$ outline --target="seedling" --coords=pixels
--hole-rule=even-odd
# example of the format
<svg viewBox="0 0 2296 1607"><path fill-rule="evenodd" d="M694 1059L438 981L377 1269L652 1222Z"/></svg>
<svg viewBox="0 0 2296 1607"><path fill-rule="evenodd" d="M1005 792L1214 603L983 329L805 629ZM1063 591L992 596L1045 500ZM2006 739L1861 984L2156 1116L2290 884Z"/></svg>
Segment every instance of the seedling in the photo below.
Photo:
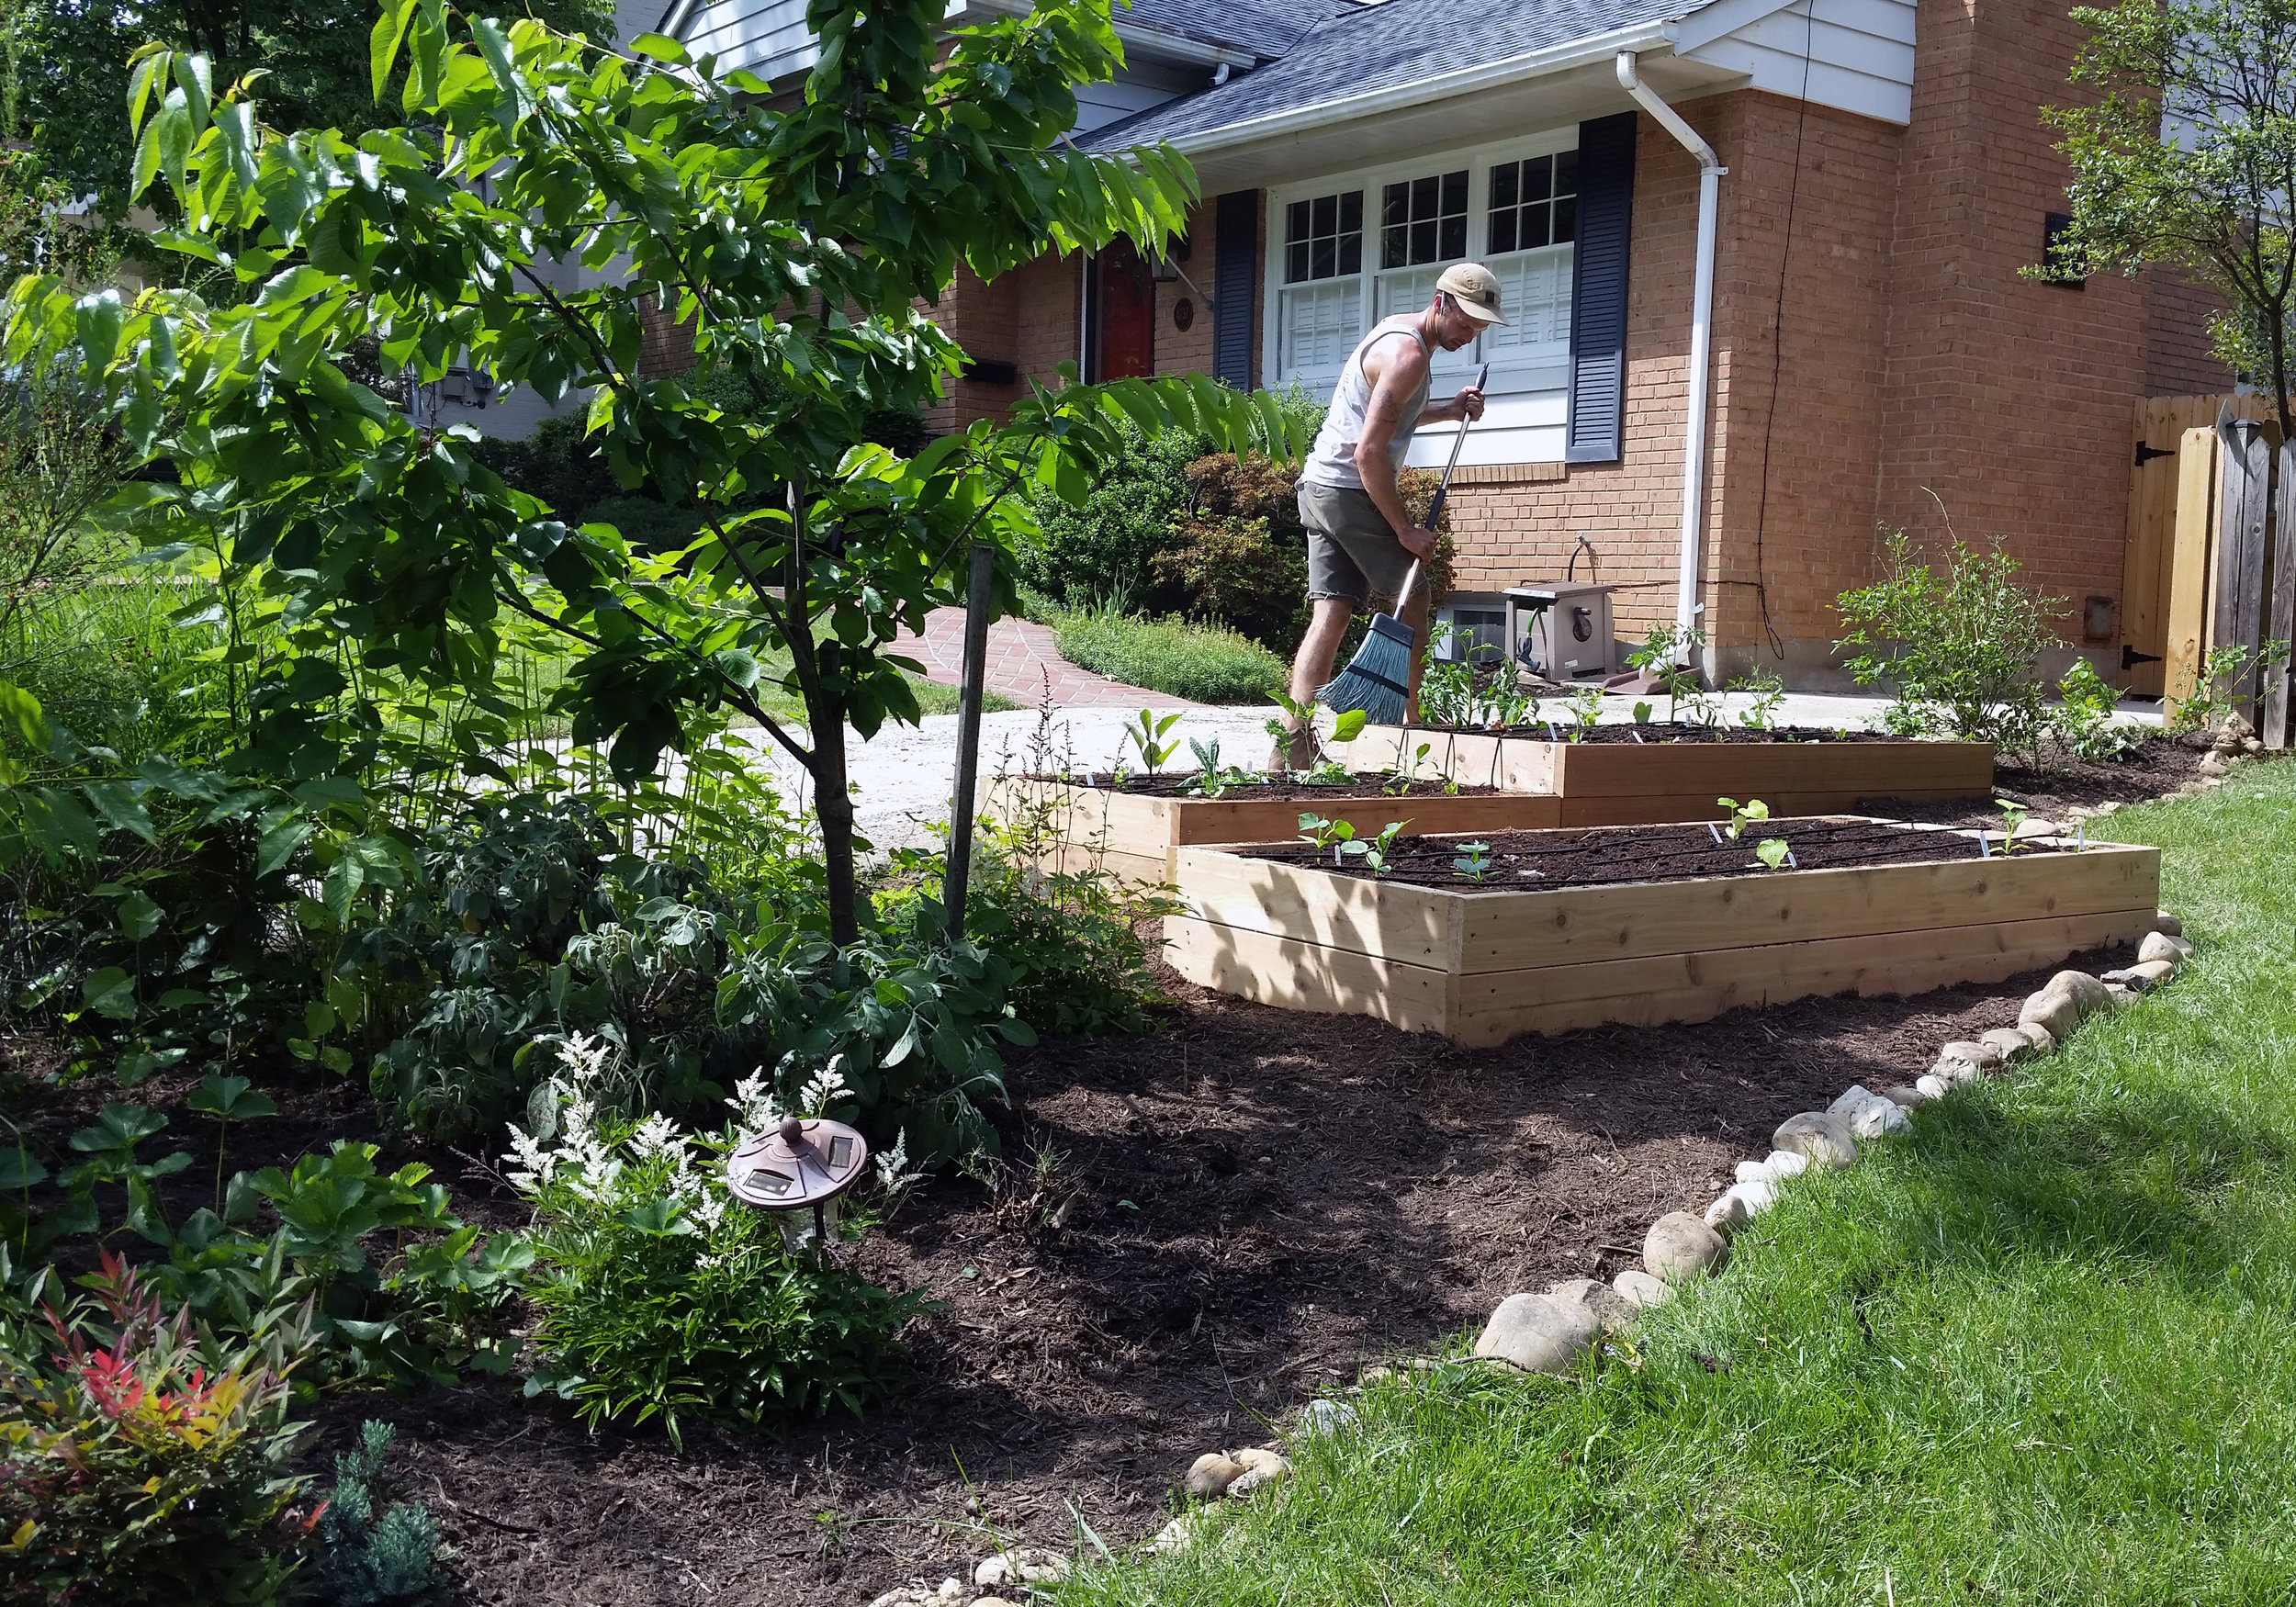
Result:
<svg viewBox="0 0 2296 1607"><path fill-rule="evenodd" d="M1576 723L1569 738L1573 741L1580 740L1599 723L1603 703L1601 688L1590 684L1580 686L1569 702L1569 708Z"/></svg>
<svg viewBox="0 0 2296 1607"><path fill-rule="evenodd" d="M1345 841L1340 846L1340 855L1354 855L1361 858L1367 870L1376 878L1387 868L1393 843L1409 821L1389 822L1373 838Z"/></svg>
<svg viewBox="0 0 2296 1607"><path fill-rule="evenodd" d="M1189 745L1201 768L1200 773L1189 790L1204 798L1217 799L1232 787L1248 783L1252 779L1250 773L1240 768L1224 767L1221 762L1220 740L1215 736L1209 743L1194 738L1189 738Z"/></svg>
<svg viewBox="0 0 2296 1607"><path fill-rule="evenodd" d="M1388 772L1381 784L1381 791L1390 795L1403 795L1418 778L1421 766L1425 763L1431 751L1430 744L1421 743L1409 756L1404 762Z"/></svg>
<svg viewBox="0 0 2296 1607"><path fill-rule="evenodd" d="M2017 848L2017 834L2030 812L2029 806L2006 799L1998 799L1996 804L2006 815L2006 827L2000 850L2004 855L2015 853Z"/></svg>
<svg viewBox="0 0 2296 1607"><path fill-rule="evenodd" d="M1766 669L1757 669L1730 681L1727 691L1750 694L1752 699L1751 704L1739 714L1739 725L1747 729L1766 732L1775 730L1777 712L1784 702L1785 691L1783 680Z"/></svg>
<svg viewBox="0 0 2296 1607"><path fill-rule="evenodd" d="M1691 702L1694 718L1709 727L1717 723L1717 715L1704 695L1694 670L1676 660L1705 646L1707 638L1703 627L1694 626L1685 630L1673 625L1653 625L1647 634L1642 646L1629 653L1628 665L1654 678L1669 699L1669 723L1679 720L1679 703L1685 699Z"/></svg>
<svg viewBox="0 0 2296 1607"><path fill-rule="evenodd" d="M248 1078L208 1073L186 1100L191 1109L217 1117L219 1123L214 1208L219 1216L224 1208L225 1141L231 1122L276 1115L278 1107L269 1096L253 1088Z"/></svg>
<svg viewBox="0 0 2296 1607"><path fill-rule="evenodd" d="M1136 722L1124 727L1125 736L1138 750L1151 780L1156 776L1161 767L1178 751L1179 742L1164 743L1160 740L1181 717L1180 712L1176 711L1158 719L1152 711L1143 709L1139 713Z"/></svg>
<svg viewBox="0 0 2296 1607"><path fill-rule="evenodd" d="M1716 800L1718 805L1731 811L1726 836L1731 840L1739 840L1747 826L1766 822L1770 817L1769 806L1760 799L1750 800L1742 805L1730 797L1721 797Z"/></svg>
<svg viewBox="0 0 2296 1607"><path fill-rule="evenodd" d="M1638 701L1633 706L1632 712L1634 722L1638 726L1645 726L1649 724L1653 712L1653 705L1647 701Z"/></svg>
<svg viewBox="0 0 2296 1607"><path fill-rule="evenodd" d="M1491 872L1492 863L1488 844L1476 842L1460 845L1452 863L1456 872L1465 878L1479 883L1485 880Z"/></svg>
<svg viewBox="0 0 2296 1607"><path fill-rule="evenodd" d="M1328 848L1334 852L1336 864L1346 846L1354 841L1356 834L1353 825L1344 820L1334 820L1310 813L1302 813L1298 819L1300 837L1315 845L1321 850Z"/></svg>
<svg viewBox="0 0 2296 1607"><path fill-rule="evenodd" d="M1757 860L1766 867L1774 871L1788 861L1792 857L1788 843L1784 838L1769 838L1758 843L1754 850Z"/></svg>

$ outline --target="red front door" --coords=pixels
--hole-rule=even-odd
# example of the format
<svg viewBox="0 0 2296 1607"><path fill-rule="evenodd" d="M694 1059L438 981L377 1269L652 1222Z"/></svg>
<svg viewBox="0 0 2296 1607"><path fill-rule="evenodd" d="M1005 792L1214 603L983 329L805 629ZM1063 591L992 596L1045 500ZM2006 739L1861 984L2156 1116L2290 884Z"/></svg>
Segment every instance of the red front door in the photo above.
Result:
<svg viewBox="0 0 2296 1607"><path fill-rule="evenodd" d="M1150 376L1154 372L1154 289L1151 271L1130 241L1120 238L1095 258L1096 287L1096 380Z"/></svg>

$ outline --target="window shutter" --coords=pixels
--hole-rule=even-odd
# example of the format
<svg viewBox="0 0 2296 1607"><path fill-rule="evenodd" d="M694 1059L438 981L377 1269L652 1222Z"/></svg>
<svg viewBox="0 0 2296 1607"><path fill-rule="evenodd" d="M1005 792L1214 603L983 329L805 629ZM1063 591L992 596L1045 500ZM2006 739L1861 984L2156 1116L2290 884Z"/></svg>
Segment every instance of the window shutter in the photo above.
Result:
<svg viewBox="0 0 2296 1607"><path fill-rule="evenodd" d="M1622 457L1625 343L1637 114L1630 112L1581 123L1579 131L1577 235L1570 342L1570 381L1565 456L1568 463L1612 463Z"/></svg>
<svg viewBox="0 0 2296 1607"><path fill-rule="evenodd" d="M1260 206L1259 191L1244 190L1221 194L1216 201L1214 291L1213 376L1242 391L1252 389L1253 330L1256 276L1255 266Z"/></svg>

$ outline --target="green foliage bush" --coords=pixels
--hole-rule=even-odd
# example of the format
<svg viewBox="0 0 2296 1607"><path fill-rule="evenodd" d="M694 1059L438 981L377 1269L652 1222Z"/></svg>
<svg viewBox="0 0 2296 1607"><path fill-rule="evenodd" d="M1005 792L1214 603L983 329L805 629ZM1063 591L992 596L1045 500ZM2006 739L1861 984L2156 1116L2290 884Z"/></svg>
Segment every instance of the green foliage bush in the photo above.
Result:
<svg viewBox="0 0 2296 1607"><path fill-rule="evenodd" d="M1259 644L1225 626L1195 624L1178 617L1150 621L1106 610L1065 616L1054 629L1061 654L1087 670L1138 686L1205 703L1233 704L1261 702L1288 682L1287 664Z"/></svg>
<svg viewBox="0 0 2296 1607"><path fill-rule="evenodd" d="M1943 574L1918 560L1909 537L1902 531L1885 534L1883 579L1840 595L1837 605L1850 632L1836 647L1863 649L1846 664L1861 685L1889 685L1896 699L1886 715L1891 729L1908 735L1939 735L1991 742L2003 753L2037 754L2048 729L2037 659L2055 641L2048 623L2065 612L2065 599L2038 596L2016 583L2019 563L1997 545L1983 552L1952 537Z"/></svg>
<svg viewBox="0 0 2296 1607"><path fill-rule="evenodd" d="M891 1383L895 1335L923 1306L921 1296L884 1291L837 1263L827 1245L791 1246L765 1214L735 1198L726 1183L725 1160L748 1132L770 1130L784 1115L761 1076L745 1081L729 1102L741 1120L713 1134L685 1136L659 1116L639 1124L602 1118L593 1092L603 1063L602 1045L574 1043L555 1141L515 1136L512 1182L533 1204L536 1273L530 1292L541 1316L533 1338L546 1361L527 1385L530 1393L556 1390L592 1423L660 1421L675 1444L690 1416L756 1429L839 1409L856 1411ZM847 1101L834 1064L812 1079L793 1108L814 1115ZM906 1157L898 1144L878 1160L881 1187L897 1188ZM856 1238L871 1220L847 1196L838 1238Z"/></svg>
<svg viewBox="0 0 2296 1607"><path fill-rule="evenodd" d="M1020 555L1020 579L1028 585L1067 609L1079 610L1111 603L1127 612L1142 608L1167 610L1178 605L1178 591L1156 573L1156 558L1175 543L1174 526L1188 497L1187 467L1204 455L1210 444L1198 435L1176 433L1149 434L1128 419L1117 427L1122 452L1077 505L1044 488L1031 495L1039 535Z"/></svg>
<svg viewBox="0 0 2296 1607"><path fill-rule="evenodd" d="M358 1444L335 1455L335 1479L319 1520L310 1566L298 1582L301 1598L321 1607L431 1607L449 1596L453 1582L443 1563L451 1553L442 1543L436 1521L421 1502L391 1500L392 1488L384 1466L394 1433L390 1424L375 1419L362 1423Z"/></svg>
<svg viewBox="0 0 2296 1607"><path fill-rule="evenodd" d="M303 1427L290 1422L284 1333L261 1347L219 1347L181 1309L174 1317L132 1270L107 1251L87 1295L57 1310L41 1298L57 1279L38 1274L0 1315L0 1601L110 1604L174 1601L261 1607L279 1601L310 1527L298 1507L303 1483L289 1468Z"/></svg>

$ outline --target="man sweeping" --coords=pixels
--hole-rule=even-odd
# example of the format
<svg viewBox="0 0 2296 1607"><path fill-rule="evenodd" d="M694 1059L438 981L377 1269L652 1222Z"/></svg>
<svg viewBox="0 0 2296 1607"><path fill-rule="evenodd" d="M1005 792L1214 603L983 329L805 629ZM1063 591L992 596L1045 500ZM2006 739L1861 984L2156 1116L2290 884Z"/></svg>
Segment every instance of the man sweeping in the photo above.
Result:
<svg viewBox="0 0 2296 1607"><path fill-rule="evenodd" d="M1437 541L1435 532L1415 523L1401 498L1397 478L1419 425L1432 422L1477 421L1484 411L1484 393L1470 385L1440 405L1428 405L1433 350L1456 351L1472 343L1486 326L1503 325L1497 276L1482 264L1465 263L1445 269L1426 309L1382 320L1350 354L1298 483L1299 508L1307 536L1311 622L1291 667L1289 696L1304 706L1332 677L1335 657L1354 610L1378 597L1395 599L1414 559L1430 559ZM1310 733L1294 725L1271 759L1271 768L1305 769L1312 762ZM1410 598L1399 599L1400 615L1422 649L1426 640L1427 590L1416 585ZM1424 651L1411 654L1407 718L1415 716Z"/></svg>

